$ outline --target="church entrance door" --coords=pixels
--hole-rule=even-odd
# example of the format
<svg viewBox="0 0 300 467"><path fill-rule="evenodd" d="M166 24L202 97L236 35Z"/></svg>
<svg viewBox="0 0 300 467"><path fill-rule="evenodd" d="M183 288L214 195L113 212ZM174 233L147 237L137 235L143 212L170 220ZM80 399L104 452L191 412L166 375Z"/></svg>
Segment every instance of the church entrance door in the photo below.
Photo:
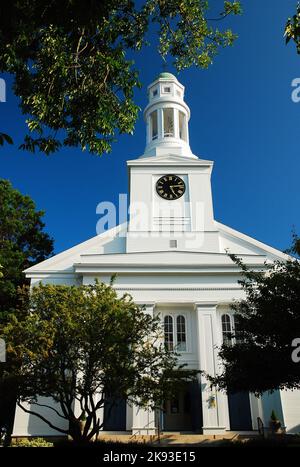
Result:
<svg viewBox="0 0 300 467"><path fill-rule="evenodd" d="M164 405L164 409L162 425L162 431L180 431L191 432L200 431L202 426L202 413L201 394L200 387L198 382L191 382L182 387L172 399L166 401Z"/></svg>

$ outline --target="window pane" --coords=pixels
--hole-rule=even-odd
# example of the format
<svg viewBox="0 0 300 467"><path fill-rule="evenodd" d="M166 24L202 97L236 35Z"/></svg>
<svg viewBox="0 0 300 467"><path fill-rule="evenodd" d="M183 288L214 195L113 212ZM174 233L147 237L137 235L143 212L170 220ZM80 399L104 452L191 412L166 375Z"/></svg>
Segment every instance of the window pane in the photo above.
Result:
<svg viewBox="0 0 300 467"><path fill-rule="evenodd" d="M181 140L187 141L186 128L186 118L184 113L180 111L179 112L179 136Z"/></svg>
<svg viewBox="0 0 300 467"><path fill-rule="evenodd" d="M179 351L186 351L186 330L185 317L181 315L177 317L177 345L176 349Z"/></svg>
<svg viewBox="0 0 300 467"><path fill-rule="evenodd" d="M223 343L226 345L231 345L232 343L232 332L230 316L228 314L224 314L223 316L222 314L222 325Z"/></svg>
<svg viewBox="0 0 300 467"><path fill-rule="evenodd" d="M157 139L158 137L158 122L157 111L153 111L150 116L151 122L151 134L152 140Z"/></svg>
<svg viewBox="0 0 300 467"><path fill-rule="evenodd" d="M169 316L165 316L164 321L164 333L165 345L167 349L173 351L174 349L174 345L173 326L173 319L172 317L168 315Z"/></svg>
<svg viewBox="0 0 300 467"><path fill-rule="evenodd" d="M174 117L173 108L172 108L163 109L164 133L164 137L173 137L174 135Z"/></svg>

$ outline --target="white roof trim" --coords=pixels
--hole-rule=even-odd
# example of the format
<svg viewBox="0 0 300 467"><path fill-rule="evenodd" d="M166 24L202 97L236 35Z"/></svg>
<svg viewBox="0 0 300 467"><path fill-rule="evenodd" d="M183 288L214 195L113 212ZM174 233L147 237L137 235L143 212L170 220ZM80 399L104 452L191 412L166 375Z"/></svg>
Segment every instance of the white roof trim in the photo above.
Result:
<svg viewBox="0 0 300 467"><path fill-rule="evenodd" d="M209 160L201 159L194 155L193 154L194 158L175 154L170 153L159 156L144 156L146 157L141 156L140 158L136 159L127 160L127 166L146 166L150 163L152 167L159 166L166 166L171 165L187 166L187 167L191 166L212 167L214 162Z"/></svg>
<svg viewBox="0 0 300 467"><path fill-rule="evenodd" d="M51 266L53 267L56 263L69 257L77 254L81 254L85 248L89 248L95 245L99 245L100 246L104 243L110 238L114 238L117 234L127 227L127 222L126 222L106 231L99 235L97 235L85 241L59 253L50 258L31 267L22 272L29 273L36 272L45 271Z"/></svg>
<svg viewBox="0 0 300 467"><path fill-rule="evenodd" d="M292 259L292 257L291 256L286 254L281 251L274 248L249 236L229 227L217 221L215 221L215 225L216 225L220 232L223 232L229 235L237 238L251 244L256 247L261 249L281 259L286 260ZM239 255L237 256L241 256L243 255Z"/></svg>
<svg viewBox="0 0 300 467"><path fill-rule="evenodd" d="M88 253L89 249L95 246L101 246L111 239L115 238L119 233L127 228L127 223L123 223L105 232L66 250L44 261L29 268L24 271L27 277L33 277L39 274L70 274L74 273L74 266L77 271L84 267L79 257L86 258L95 256L98 253ZM259 261L251 261L251 264L259 265L265 255L263 253L268 253L277 259L286 260L292 259L292 257L272 247L216 221L215 223L216 228L219 232L242 241L262 250L262 254L252 253L254 254L238 254L239 257L245 258L255 258ZM141 254L150 257L158 253L168 254L167 256L176 254L177 258L184 254L189 256L196 255L203 255L208 254L213 257L220 256L220 258L226 256L226 253L222 252L177 251L164 252L152 251L154 252L145 252ZM116 253L103 255L99 253L101 257L101 267L113 266L109 264L109 258L116 257L130 258L137 254L129 253ZM72 264L63 271L56 267L58 263L72 258ZM120 268L131 268L130 262ZM191 267L191 263L185 266ZM148 265L145 269L152 266ZM114 267L117 267L115 262Z"/></svg>

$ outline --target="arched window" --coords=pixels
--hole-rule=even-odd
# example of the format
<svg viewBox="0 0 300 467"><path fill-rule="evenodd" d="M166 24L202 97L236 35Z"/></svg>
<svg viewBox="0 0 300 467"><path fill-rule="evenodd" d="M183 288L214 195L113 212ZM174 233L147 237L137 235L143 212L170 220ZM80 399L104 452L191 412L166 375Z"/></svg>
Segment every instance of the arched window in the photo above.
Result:
<svg viewBox="0 0 300 467"><path fill-rule="evenodd" d="M179 351L186 351L186 326L185 317L181 315L180 315L178 316L177 317L176 323L177 325L177 345L176 349Z"/></svg>
<svg viewBox="0 0 300 467"><path fill-rule="evenodd" d="M173 324L173 320L172 316L168 315L164 317L164 333L165 345L168 350L174 350L174 343Z"/></svg>
<svg viewBox="0 0 300 467"><path fill-rule="evenodd" d="M154 140L158 138L158 120L157 109L150 114L150 121L151 135L151 139Z"/></svg>
<svg viewBox="0 0 300 467"><path fill-rule="evenodd" d="M222 327L223 343L227 345L232 345L232 328L230 316L227 314L223 314L222 317Z"/></svg>

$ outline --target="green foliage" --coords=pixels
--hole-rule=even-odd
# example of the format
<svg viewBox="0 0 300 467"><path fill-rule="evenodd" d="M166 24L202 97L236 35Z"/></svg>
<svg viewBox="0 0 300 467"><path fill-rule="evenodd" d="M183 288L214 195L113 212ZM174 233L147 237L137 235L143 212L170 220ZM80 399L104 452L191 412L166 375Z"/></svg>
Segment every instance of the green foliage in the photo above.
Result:
<svg viewBox="0 0 300 467"><path fill-rule="evenodd" d="M220 355L223 361L223 371L221 375L215 378L211 378L212 383L222 389L232 391L249 391L259 394L265 391L273 391L277 389L300 389L300 366L292 360L292 343L294 339L300 337L300 263L298 259L289 258L285 261L278 261L273 264L266 264L265 273L252 271L247 268L237 257L232 256L233 261L240 266L243 278L240 282L245 292L245 299L234 304L233 308L239 319L239 342L232 346L225 345L221 346ZM299 239L295 236L292 251L299 253Z"/></svg>
<svg viewBox="0 0 300 467"><path fill-rule="evenodd" d="M170 54L174 59L174 64L179 71L193 65L203 68L208 68L217 52L220 47L225 47L233 44L237 36L230 30L220 31L219 29L211 25L211 22L219 20L231 14L241 14L241 9L240 2L224 2L224 10L218 18L207 18L206 13L209 8L209 2L193 0L191 1L179 1L175 0L171 1L161 2L160 9L155 17L155 21L160 25L160 43L159 50L163 58Z"/></svg>
<svg viewBox="0 0 300 467"><path fill-rule="evenodd" d="M45 259L51 254L53 246L53 242L43 230L44 224L41 219L45 212L36 210L35 204L29 196L22 195L18 190L14 189L8 180L0 179L0 263L2 267L1 271L3 276L0 282L0 320L5 318L6 314L15 309L17 301L16 289L26 283L24 275L22 271L26 268Z"/></svg>
<svg viewBox="0 0 300 467"><path fill-rule="evenodd" d="M3 330L2 334L7 344L7 354L9 359L17 362L13 376L11 369L7 376L18 385L18 400L21 408L24 401L30 402L29 412L41 418L50 426L78 441L89 440L98 433L103 424L99 409L103 407L107 398L115 404L121 397L140 406L160 407L164 398L171 394L181 382L195 378L196 371L187 371L177 365L177 355L166 350L163 344L160 318L151 316L140 309L127 294L119 298L112 286L97 282L88 286L70 286L40 285L33 288L28 300L23 301L25 309L30 309L30 314L21 313L22 319L16 314ZM50 419L46 419L38 414L39 404L36 394L50 398L57 402L62 418L69 422L69 429L64 430L53 425ZM74 411L75 400L79 405L82 413L76 417ZM83 414L86 420L82 431Z"/></svg>
<svg viewBox="0 0 300 467"><path fill-rule="evenodd" d="M19 447L24 448L31 447L29 448L36 447L53 447L53 443L51 443L42 438L33 438L31 439L18 439L10 446L13 447Z"/></svg>
<svg viewBox="0 0 300 467"><path fill-rule="evenodd" d="M62 146L77 146L96 155L111 151L111 146L118 133L132 133L139 109L133 100L134 89L139 86L138 74L133 61L127 58L128 51L139 52L147 43L146 36L152 22L158 27L159 51L164 60L170 54L176 68L180 70L193 65L207 69L220 47L231 46L236 37L230 29L222 30L214 26L215 22L230 15L237 15L241 13L240 1L225 1L222 12L215 18L207 18L210 2L201 0L145 0L141 3L130 0L55 0L50 1L32 0L11 0L0 5L0 71L14 74L14 93L20 97L21 111L30 117L27 122L29 132L20 147L33 152L37 150L49 154L55 152Z"/></svg>
<svg viewBox="0 0 300 467"><path fill-rule="evenodd" d="M299 53L300 55L300 3L298 3L297 7L296 12L292 17L288 18L285 29L285 33L286 43L287 45L289 43L291 39L295 42L298 55Z"/></svg>
<svg viewBox="0 0 300 467"><path fill-rule="evenodd" d="M38 210L30 197L22 195L18 190L14 189L9 181L0 179L0 262L1 266L0 293L0 338L1 336L1 328L21 304L24 299L24 291L18 295L17 290L29 282L22 271L28 267L47 258L52 253L53 242L43 230L44 224L41 219L44 213ZM5 387L0 384L0 426L6 425L9 432L12 428L15 406L15 386L12 380L7 379ZM9 359L5 372L9 372L10 366L16 364ZM1 363L0 368L0 383L4 369ZM20 321L23 316L19 315Z"/></svg>
<svg viewBox="0 0 300 467"><path fill-rule="evenodd" d="M276 421L278 420L278 418L274 410L272 410L270 418L271 420Z"/></svg>

